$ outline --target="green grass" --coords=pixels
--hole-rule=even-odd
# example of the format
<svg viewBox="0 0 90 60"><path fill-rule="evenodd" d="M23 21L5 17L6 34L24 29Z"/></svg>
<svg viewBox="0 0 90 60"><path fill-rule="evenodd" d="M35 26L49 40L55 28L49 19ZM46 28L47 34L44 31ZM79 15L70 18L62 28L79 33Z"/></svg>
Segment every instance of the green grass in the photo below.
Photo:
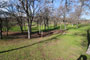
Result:
<svg viewBox="0 0 90 60"><path fill-rule="evenodd" d="M83 54L83 55L87 56L87 60L90 60L90 55L88 55L86 54L87 44L88 43L87 40L87 30L90 29L90 26L89 25L80 27L77 30L76 26L73 27L70 25L67 26L68 30L67 32L66 30L66 34L55 34L48 37L39 38L31 39L32 40L25 39L21 39L5 40L0 40L0 52L2 52L8 50L12 50L12 51L7 52L3 53L0 53L0 60L76 60L80 57L79 56ZM32 28L35 30L37 30L37 28ZM11 49L15 49L13 50Z"/></svg>
<svg viewBox="0 0 90 60"><path fill-rule="evenodd" d="M12 26L9 30L11 32L20 32L21 31L19 26L17 24L16 26ZM32 32L37 32L38 31L40 26L37 27L35 24L36 23L33 23L32 28ZM49 28L49 29L47 28L48 31L50 29L50 30L55 28L52 26L54 25L50 25ZM26 30L27 32L28 28L27 26L23 26L23 30ZM44 25L43 27L42 25L41 30L44 31L45 29ZM6 31L6 29L7 28L3 27L3 31Z"/></svg>

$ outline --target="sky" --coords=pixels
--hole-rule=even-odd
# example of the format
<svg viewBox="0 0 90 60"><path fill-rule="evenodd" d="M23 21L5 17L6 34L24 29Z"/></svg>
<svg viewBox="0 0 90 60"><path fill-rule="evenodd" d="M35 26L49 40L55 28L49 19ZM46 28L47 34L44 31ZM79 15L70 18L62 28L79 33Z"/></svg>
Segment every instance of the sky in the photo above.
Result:
<svg viewBox="0 0 90 60"><path fill-rule="evenodd" d="M60 5L61 4L60 0L55 0L53 4L55 5L53 5L56 10ZM86 15L87 14L83 14L81 17L81 18L86 19L90 19L90 16L89 18L90 14ZM10 1L8 0L0 0L0 2L5 1Z"/></svg>
<svg viewBox="0 0 90 60"><path fill-rule="evenodd" d="M10 1L8 0L0 0L0 2L5 1Z"/></svg>
<svg viewBox="0 0 90 60"><path fill-rule="evenodd" d="M56 0L54 3L56 8L58 8L60 5L60 0Z"/></svg>
<svg viewBox="0 0 90 60"><path fill-rule="evenodd" d="M88 13L87 16L84 12L84 14L82 14L81 18L84 19L90 19L90 13L88 9L87 12ZM61 3L60 4L60 0L55 0L54 5L55 8L58 8L59 7Z"/></svg>

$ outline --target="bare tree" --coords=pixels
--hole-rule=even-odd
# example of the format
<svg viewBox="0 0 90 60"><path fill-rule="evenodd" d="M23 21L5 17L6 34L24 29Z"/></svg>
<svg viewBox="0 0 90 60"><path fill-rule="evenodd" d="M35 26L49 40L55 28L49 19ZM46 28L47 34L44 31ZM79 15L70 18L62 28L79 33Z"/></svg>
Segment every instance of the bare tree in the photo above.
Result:
<svg viewBox="0 0 90 60"><path fill-rule="evenodd" d="M43 14L44 21L45 31L47 26L49 29L49 16L50 18L49 14L50 16L50 12L49 8L45 8L45 10Z"/></svg>
<svg viewBox="0 0 90 60"><path fill-rule="evenodd" d="M39 8L38 7L38 2L39 4L40 0L19 0L27 16L28 29L28 39L32 38L31 37L31 34L32 30L31 32L32 28L32 22L34 18L36 11L39 11L35 9ZM37 1L37 5L36 3Z"/></svg>
<svg viewBox="0 0 90 60"><path fill-rule="evenodd" d="M2 24L2 16L4 15L5 11L1 10L6 7L7 7L7 2L3 1L4 2L0 2L0 39L2 39L2 27L3 29Z"/></svg>
<svg viewBox="0 0 90 60"><path fill-rule="evenodd" d="M23 33L23 24L25 23L23 19L24 17L24 12L22 8L20 7L19 6L19 5L14 6L16 7L17 13L16 19L18 23L18 24L20 27L21 33Z"/></svg>
<svg viewBox="0 0 90 60"><path fill-rule="evenodd" d="M66 24L67 20L66 22L67 14L69 13L70 9L70 1L68 0L66 0L61 2L64 2L63 6L62 3L58 9L58 15L61 17L63 17L63 21L65 30L68 28L66 28Z"/></svg>
<svg viewBox="0 0 90 60"><path fill-rule="evenodd" d="M74 22L76 22L77 26L78 29L79 20L81 19L82 12L83 10L81 5L77 6L75 6L75 11L70 14L71 19L72 17L72 22L76 23ZM78 10L78 8L79 8L79 9Z"/></svg>

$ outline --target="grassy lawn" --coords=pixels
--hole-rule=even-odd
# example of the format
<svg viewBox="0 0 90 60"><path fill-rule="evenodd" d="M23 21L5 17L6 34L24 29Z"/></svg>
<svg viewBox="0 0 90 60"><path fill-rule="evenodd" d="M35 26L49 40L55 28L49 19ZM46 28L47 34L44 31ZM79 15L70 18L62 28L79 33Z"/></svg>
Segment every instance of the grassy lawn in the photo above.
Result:
<svg viewBox="0 0 90 60"><path fill-rule="evenodd" d="M81 55L85 55L87 58L87 60L90 60L90 55L87 55L86 53L88 41L87 38L87 30L90 29L90 28L89 24L88 26L83 26L83 27L81 26L80 28L76 29L75 26L73 27L70 25L68 25L68 31L67 29L66 34L55 34L48 37L37 38L29 40L27 39L21 39L5 40L0 40L0 60L77 60Z"/></svg>

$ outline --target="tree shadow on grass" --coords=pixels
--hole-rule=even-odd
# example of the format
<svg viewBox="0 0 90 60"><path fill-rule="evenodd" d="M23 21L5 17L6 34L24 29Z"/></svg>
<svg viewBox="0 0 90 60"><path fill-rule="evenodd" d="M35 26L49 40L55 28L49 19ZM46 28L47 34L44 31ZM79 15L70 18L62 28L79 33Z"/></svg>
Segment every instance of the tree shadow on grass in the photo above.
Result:
<svg viewBox="0 0 90 60"><path fill-rule="evenodd" d="M87 60L87 57L85 55L81 55L77 60Z"/></svg>
<svg viewBox="0 0 90 60"><path fill-rule="evenodd" d="M2 51L0 51L0 53L4 53L9 52L16 50L22 49L28 47L32 46L36 44L45 43L49 42L53 40L56 40L57 38L58 37L62 34L58 34L60 35L57 35L53 37L46 40L41 41L28 45L16 48L8 50Z"/></svg>

